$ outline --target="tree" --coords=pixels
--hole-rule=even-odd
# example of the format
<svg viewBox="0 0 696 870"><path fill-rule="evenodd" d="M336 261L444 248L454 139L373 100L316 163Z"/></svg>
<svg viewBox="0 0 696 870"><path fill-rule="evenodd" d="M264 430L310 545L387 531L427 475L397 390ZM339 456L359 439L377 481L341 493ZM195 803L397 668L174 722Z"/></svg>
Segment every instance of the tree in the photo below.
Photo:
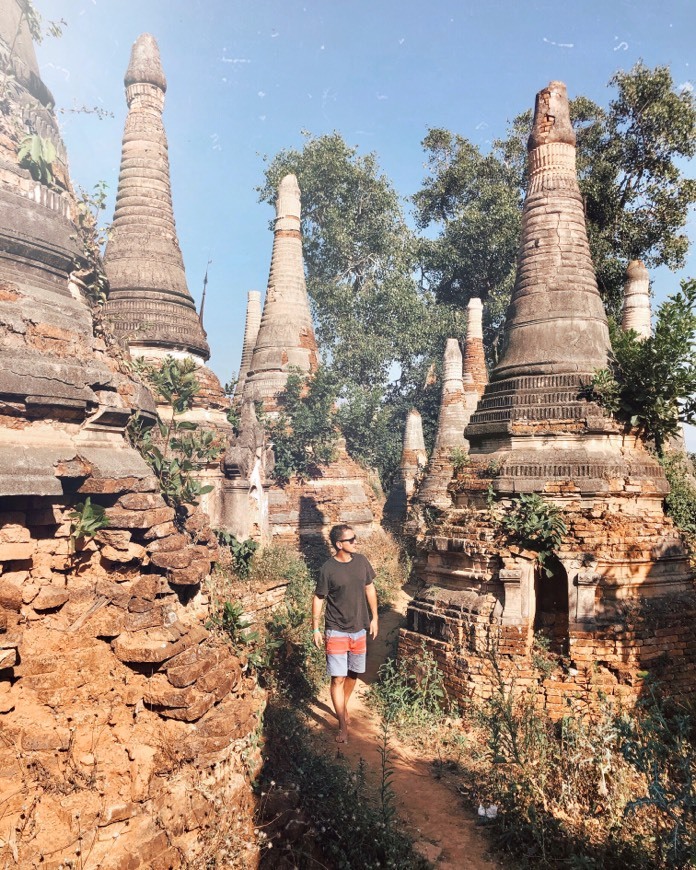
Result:
<svg viewBox="0 0 696 870"><path fill-rule="evenodd" d="M466 139L442 129L431 129L422 144L427 153L429 174L414 197L417 224L422 229L436 227L440 235L434 240L422 239L420 245L421 267L427 283L439 301L464 308L471 297L480 297L484 302L486 345L492 347L502 324L515 278L515 260L520 231L520 215L523 196L519 162L506 160L498 153L482 154L478 148Z"/></svg>
<svg viewBox="0 0 696 870"><path fill-rule="evenodd" d="M592 393L605 407L628 425L636 428L645 439L654 443L658 454L662 456L667 440L679 434L680 423L695 423L696 417L696 280L681 282L681 289L662 304L658 310L654 334L642 341L632 329L624 332L610 319L610 326L613 354L610 368L597 371L591 385Z"/></svg>
<svg viewBox="0 0 696 870"><path fill-rule="evenodd" d="M272 443L275 459L273 475L277 482L284 483L294 476L303 479L314 477L319 466L330 463L335 457L337 435L334 417L334 408L336 397L336 381L331 371L323 367L310 376L305 375L297 368L291 370L285 387L278 397L280 412L276 419L262 418Z"/></svg>
<svg viewBox="0 0 696 870"><path fill-rule="evenodd" d="M685 178L678 161L696 154L696 106L690 91L676 92L668 67L649 69L641 62L628 72L618 72L609 83L618 93L605 110L583 96L570 101L571 118L576 132L579 186L584 199L591 252L601 294L610 312L617 313L621 303L626 264L632 259L642 259L649 268L665 265L673 269L682 268L689 243L684 230L690 206L696 201L696 181ZM438 228L439 237L423 246L424 272L438 298L465 305L470 296L479 294L484 301L488 344L494 343L512 287L519 230L518 209L526 184L526 141L533 119L529 110L513 120L505 139L495 141L491 152L485 155L469 141L442 130L431 130L423 143L428 155L429 174L414 199L420 228Z"/></svg>
<svg viewBox="0 0 696 870"><path fill-rule="evenodd" d="M266 169L264 185L258 189L261 200L273 203L281 177L292 171L297 176L302 195L303 248L308 288L325 366L335 377L339 396L339 417L350 453L367 464L376 464L386 482L398 463L406 400L418 406L428 366L441 352L446 336L461 335L464 319L459 308L448 303L438 304L433 294L417 281L417 239L406 223L398 194L380 169L375 154L360 155L337 133L316 137L307 134L303 150L287 149L275 156Z"/></svg>

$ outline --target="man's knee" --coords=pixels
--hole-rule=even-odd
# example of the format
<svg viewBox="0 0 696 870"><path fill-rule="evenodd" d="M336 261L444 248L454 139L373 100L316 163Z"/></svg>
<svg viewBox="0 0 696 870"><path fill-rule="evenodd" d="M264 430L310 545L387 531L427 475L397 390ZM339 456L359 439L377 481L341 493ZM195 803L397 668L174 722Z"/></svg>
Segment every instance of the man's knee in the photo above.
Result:
<svg viewBox="0 0 696 870"><path fill-rule="evenodd" d="M344 676L332 676L331 681L333 685L337 685L339 686L344 684L346 677Z"/></svg>
<svg viewBox="0 0 696 870"><path fill-rule="evenodd" d="M349 669L347 673L347 678L353 680L357 680L357 679L359 675L358 673Z"/></svg>

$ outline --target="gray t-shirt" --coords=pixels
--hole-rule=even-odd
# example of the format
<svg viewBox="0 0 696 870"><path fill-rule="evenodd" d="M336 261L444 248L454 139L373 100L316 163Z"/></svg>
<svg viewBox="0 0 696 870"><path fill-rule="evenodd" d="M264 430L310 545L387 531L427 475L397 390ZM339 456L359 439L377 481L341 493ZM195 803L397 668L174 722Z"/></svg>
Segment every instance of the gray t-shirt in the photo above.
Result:
<svg viewBox="0 0 696 870"><path fill-rule="evenodd" d="M315 592L318 597L326 598L325 628L350 633L358 632L369 627L370 620L365 591L365 587L372 583L376 573L367 558L362 554L354 553L350 562L339 562L333 556L322 565Z"/></svg>

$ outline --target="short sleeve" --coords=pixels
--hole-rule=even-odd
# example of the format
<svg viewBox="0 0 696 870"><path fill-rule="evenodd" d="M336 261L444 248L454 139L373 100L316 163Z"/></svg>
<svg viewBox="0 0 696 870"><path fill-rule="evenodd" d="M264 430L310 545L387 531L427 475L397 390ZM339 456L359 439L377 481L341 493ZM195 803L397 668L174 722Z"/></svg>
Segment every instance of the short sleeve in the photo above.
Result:
<svg viewBox="0 0 696 870"><path fill-rule="evenodd" d="M366 570L365 575L365 586L370 585L376 577L376 573L373 568L371 564L367 558L365 558L365 566Z"/></svg>
<svg viewBox="0 0 696 870"><path fill-rule="evenodd" d="M328 576L324 566L322 566L316 586L315 591L315 595L322 598L326 597L328 593Z"/></svg>

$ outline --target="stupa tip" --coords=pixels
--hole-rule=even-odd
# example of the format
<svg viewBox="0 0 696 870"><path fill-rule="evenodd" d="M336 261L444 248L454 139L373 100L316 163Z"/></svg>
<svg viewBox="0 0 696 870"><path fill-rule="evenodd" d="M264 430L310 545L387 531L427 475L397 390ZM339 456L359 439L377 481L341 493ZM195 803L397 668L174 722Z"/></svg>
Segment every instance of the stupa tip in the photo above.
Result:
<svg viewBox="0 0 696 870"><path fill-rule="evenodd" d="M570 118L569 104L566 85L562 82L554 80L537 94L536 98L533 127L528 142L528 151L546 144L555 143L576 144L576 139Z"/></svg>
<svg viewBox="0 0 696 870"><path fill-rule="evenodd" d="M166 92L167 82L162 68L158 44L154 37L148 33L144 33L137 38L132 47L130 60L124 81L126 86L137 84L151 84Z"/></svg>
<svg viewBox="0 0 696 870"><path fill-rule="evenodd" d="M296 218L300 218L301 200L301 193L297 178L294 174L288 174L279 182L276 205L277 217L280 218L292 216Z"/></svg>
<svg viewBox="0 0 696 870"><path fill-rule="evenodd" d="M637 280L649 278L649 274L647 269L641 260L631 260L627 267L627 278L630 280Z"/></svg>

